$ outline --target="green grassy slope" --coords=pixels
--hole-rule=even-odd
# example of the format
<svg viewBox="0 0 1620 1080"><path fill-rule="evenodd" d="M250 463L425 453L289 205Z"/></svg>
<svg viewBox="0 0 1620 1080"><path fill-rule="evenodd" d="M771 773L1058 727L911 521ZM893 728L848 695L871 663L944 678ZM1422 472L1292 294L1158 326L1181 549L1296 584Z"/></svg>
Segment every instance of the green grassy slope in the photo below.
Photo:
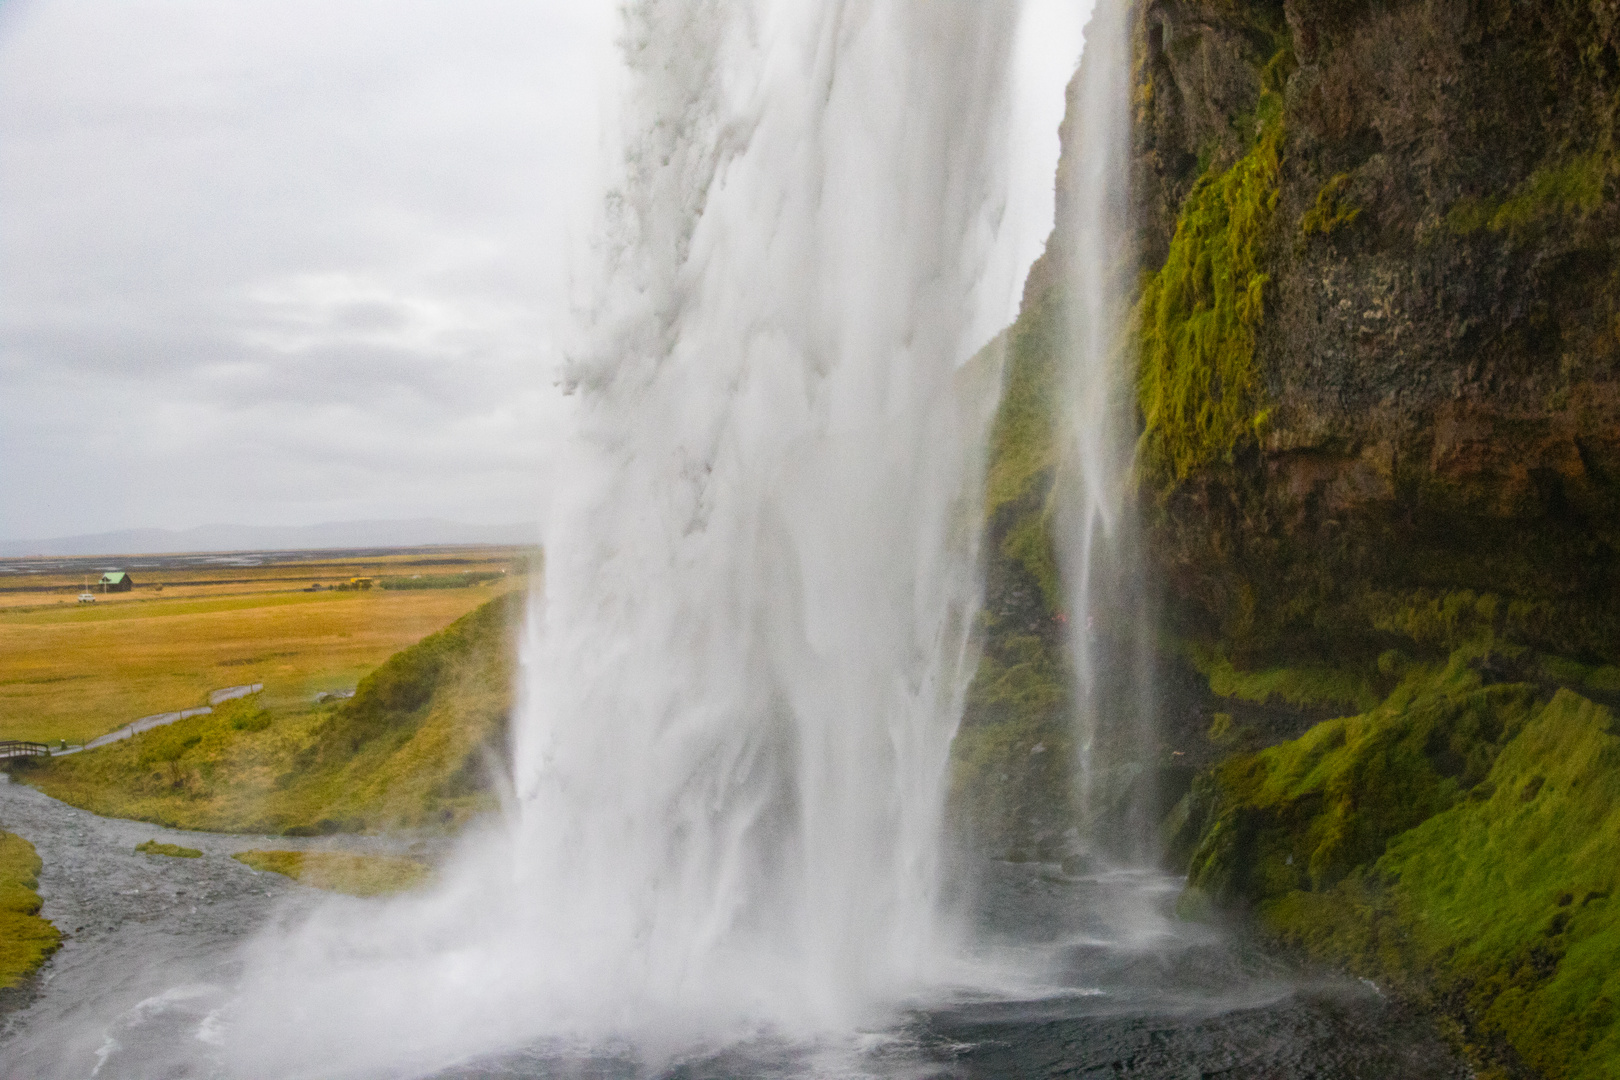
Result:
<svg viewBox="0 0 1620 1080"><path fill-rule="evenodd" d="M355 697L335 706L302 705L272 712L251 697L98 750L14 767L18 777L59 799L105 815L213 831L303 834L413 827L452 827L493 806L486 765L503 748L515 674L516 638L524 594L512 593L496 599L388 660L360 682Z"/></svg>
<svg viewBox="0 0 1620 1080"><path fill-rule="evenodd" d="M36 891L41 862L31 843L14 834L0 831L0 989L15 987L41 964L60 944L60 934L52 924L38 915L42 903Z"/></svg>
<svg viewBox="0 0 1620 1080"><path fill-rule="evenodd" d="M1620 719L1602 702L1603 671L1478 638L1429 663L1404 662L1394 691L1368 712L1319 724L1299 739L1229 758L1200 780L1172 825L1196 840L1181 909L1191 916L1217 908L1248 911L1265 934L1322 959L1384 981L1449 1018L1457 1039L1491 1075L1511 1075L1523 1065L1546 1077L1599 1078L1620 1074L1620 909L1612 897L1620 881Z"/></svg>

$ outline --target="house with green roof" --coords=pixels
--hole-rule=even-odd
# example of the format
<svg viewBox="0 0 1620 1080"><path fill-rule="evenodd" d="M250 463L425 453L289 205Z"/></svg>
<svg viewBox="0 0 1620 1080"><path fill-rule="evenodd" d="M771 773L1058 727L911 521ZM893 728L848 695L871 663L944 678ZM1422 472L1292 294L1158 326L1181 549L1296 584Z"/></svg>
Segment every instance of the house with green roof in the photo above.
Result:
<svg viewBox="0 0 1620 1080"><path fill-rule="evenodd" d="M99 583L102 592L124 592L131 591L134 586L133 579L124 571L109 571L102 576Z"/></svg>

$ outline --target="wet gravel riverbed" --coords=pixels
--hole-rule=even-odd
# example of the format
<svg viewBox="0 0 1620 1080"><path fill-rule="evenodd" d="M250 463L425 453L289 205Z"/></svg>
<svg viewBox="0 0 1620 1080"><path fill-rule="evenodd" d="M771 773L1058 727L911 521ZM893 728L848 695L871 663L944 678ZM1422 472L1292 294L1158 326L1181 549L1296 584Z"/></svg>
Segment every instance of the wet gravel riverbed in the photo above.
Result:
<svg viewBox="0 0 1620 1080"><path fill-rule="evenodd" d="M121 1029L151 1021L156 1013L173 1012L176 1028L200 1022L204 988L230 982L237 944L274 918L292 918L325 895L277 873L254 871L229 856L248 849L344 850L432 856L444 842L365 837L300 838L199 833L98 816L66 805L0 774L0 827L32 842L44 864L40 877L41 913L65 934L63 946L28 986L0 993L0 1077L39 1080L46 1077L202 1075L140 1066L139 1071L115 1068L128 1039L120 1039ZM136 853L134 846L151 838L203 851L201 859ZM183 1050L196 1034L179 1036Z"/></svg>

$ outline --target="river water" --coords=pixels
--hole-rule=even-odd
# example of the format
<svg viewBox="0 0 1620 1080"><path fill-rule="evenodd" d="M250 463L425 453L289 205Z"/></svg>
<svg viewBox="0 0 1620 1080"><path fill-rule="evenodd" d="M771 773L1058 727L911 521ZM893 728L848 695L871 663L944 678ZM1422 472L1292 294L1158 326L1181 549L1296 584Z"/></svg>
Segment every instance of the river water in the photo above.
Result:
<svg viewBox="0 0 1620 1080"><path fill-rule="evenodd" d="M763 1033L725 1047L665 1059L646 1047L541 1045L425 1075L446 1077L711 1078L775 1077L1000 1078L1043 1076L1177 1078L1460 1078L1469 1076L1424 1022L1362 982L1306 976L1219 932L1165 918L1179 883L1168 876L1122 872L1068 875L1040 863L990 866L973 905L983 966L1018 971L1023 991L1011 996L947 991L901 1007L882 1025L836 1038L784 1041ZM11 993L0 1046L0 1076L8 1078L168 1078L233 1076L218 1052L230 1035L219 1014L241 969L240 947L267 927L299 921L319 903L368 904L329 896L235 862L229 854L254 847L330 847L437 855L426 842L380 838L263 838L174 831L85 813L15 783L0 784L0 825L33 841L43 860L43 914L70 935L28 991ZM153 838L203 850L200 860L135 854L134 844Z"/></svg>

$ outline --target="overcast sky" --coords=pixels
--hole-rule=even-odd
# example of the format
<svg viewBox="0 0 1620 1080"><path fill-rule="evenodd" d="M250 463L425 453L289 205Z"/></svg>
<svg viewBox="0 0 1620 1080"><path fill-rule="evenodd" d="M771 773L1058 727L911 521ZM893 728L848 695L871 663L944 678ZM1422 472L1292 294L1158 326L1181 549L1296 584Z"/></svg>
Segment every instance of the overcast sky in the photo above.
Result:
<svg viewBox="0 0 1620 1080"><path fill-rule="evenodd" d="M272 525L435 516L480 524L535 519L566 406L551 377L573 267L593 225L605 142L597 103L613 91L615 2L599 0L0 0L0 539L35 538L148 526L177 528L217 522ZM1022 36L1010 228L1020 263L1034 258L1048 229L1063 86L1078 55L1084 0L1031 0Z"/></svg>

